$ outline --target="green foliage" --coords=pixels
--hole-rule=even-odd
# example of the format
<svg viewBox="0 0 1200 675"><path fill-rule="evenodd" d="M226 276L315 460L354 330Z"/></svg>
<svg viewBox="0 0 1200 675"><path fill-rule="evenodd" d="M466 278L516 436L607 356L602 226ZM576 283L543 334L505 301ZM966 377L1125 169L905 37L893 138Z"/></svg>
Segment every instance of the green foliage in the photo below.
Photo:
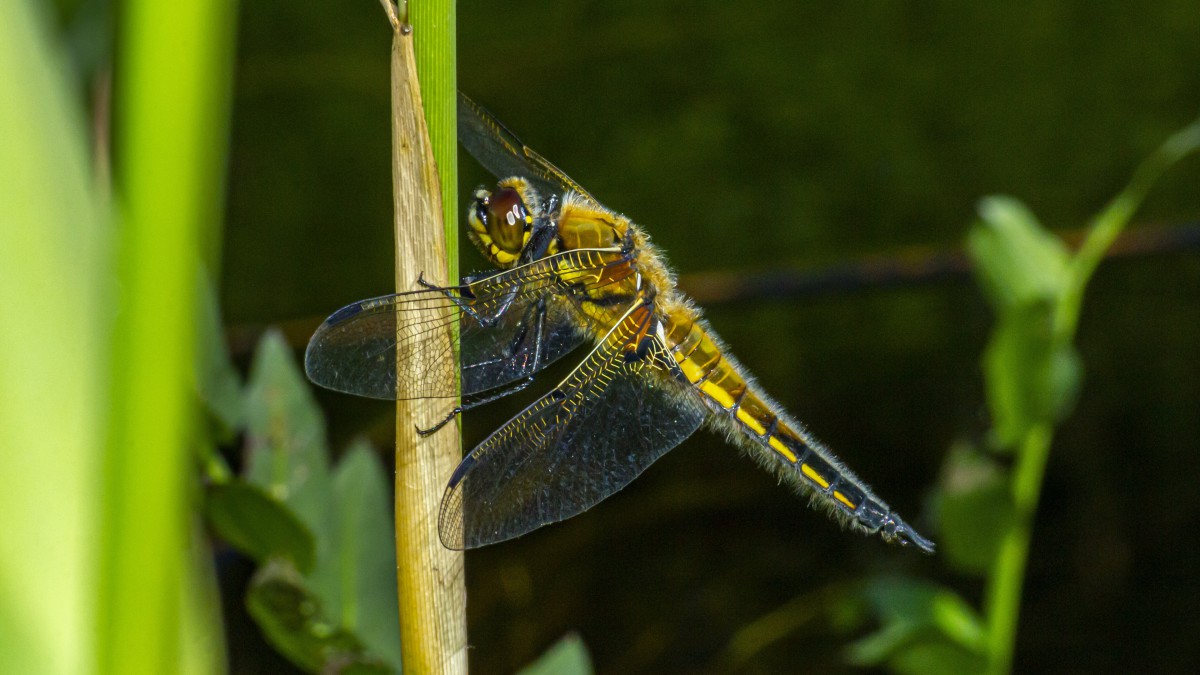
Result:
<svg viewBox="0 0 1200 675"><path fill-rule="evenodd" d="M291 510L312 533L316 543L316 565L308 578L327 608L335 617L340 610L339 558L336 552L337 516L331 505L333 491L323 419L302 376L295 367L293 354L280 334L269 331L261 340L253 360L246 392L246 480L267 492Z"/></svg>
<svg viewBox="0 0 1200 675"><path fill-rule="evenodd" d="M878 630L847 647L847 660L858 665L887 665L897 672L910 673L943 672L979 672L984 664L983 645L984 631L980 620L971 607L953 591L920 580L898 578L894 579L878 579L865 583L855 594L880 624Z"/></svg>
<svg viewBox="0 0 1200 675"><path fill-rule="evenodd" d="M985 574L999 551L1002 533L1010 527L1015 517L1007 472L993 459L971 446L960 445L951 449L944 466L939 497L939 511L941 526L938 552L944 555L946 563L962 573L980 575Z"/></svg>
<svg viewBox="0 0 1200 675"><path fill-rule="evenodd" d="M220 537L228 543L262 564L275 557L286 558L302 573L310 573L315 563L315 542L313 534L290 509L256 485L240 481L214 485L207 492L205 503L205 517Z"/></svg>
<svg viewBox="0 0 1200 675"><path fill-rule="evenodd" d="M93 612L97 590L108 578L94 578L96 556L111 540L99 541L104 424L109 413L110 318L114 305L108 214L90 171L85 119L61 54L57 52L36 3L19 0L0 4L0 260L0 304L6 314L0 328L0 518L4 532L0 556L0 673L90 673L96 648ZM157 611L150 619L159 623L142 638L153 640L180 629ZM178 555L178 550L157 549L161 555Z"/></svg>
<svg viewBox="0 0 1200 675"><path fill-rule="evenodd" d="M196 389L201 405L215 426L214 434L219 441L231 441L237 429L244 425L244 397L241 378L226 349L222 323L212 285L203 275L198 275L197 318Z"/></svg>
<svg viewBox="0 0 1200 675"><path fill-rule="evenodd" d="M330 614L318 595L314 594L304 578L285 560L273 560L261 568L252 581L246 602L249 611L273 645L297 665L311 672L382 674L397 672L394 667L370 655L359 638L330 619Z"/></svg>
<svg viewBox="0 0 1200 675"><path fill-rule="evenodd" d="M1155 179L1172 163L1200 147L1199 120L1170 139L1137 170L1131 183L1094 221L1079 251L1073 255L1021 202L1009 197L991 197L980 202L980 219L969 232L968 246L981 286L996 315L996 323L981 361L993 425L989 450L1014 454L1010 471L979 447L963 444L952 449L946 460L937 501L941 524L940 542L948 564L963 573L986 577L985 619L981 620L967 602L952 591L909 579L873 581L857 592L881 627L849 647L848 660L862 665L886 665L897 673L970 672L1008 673L1011 668L1022 583L1034 515L1054 426L1073 409L1084 370L1074 342L1084 289L1105 251L1126 225Z"/></svg>
<svg viewBox="0 0 1200 675"><path fill-rule="evenodd" d="M580 636L574 633L570 633L562 638L534 662L519 671L518 675L591 675L593 668L586 648Z"/></svg>
<svg viewBox="0 0 1200 675"><path fill-rule="evenodd" d="M1054 332L1056 306L1070 279L1068 254L1062 242L1041 227L1033 214L1017 200L1006 197L985 198L980 207L981 221L969 232L968 247L975 262L980 283L997 314L997 324L985 352L983 364L988 391L988 400L998 447L1010 449L1034 424L1055 422L1068 412L1075 398L1081 375L1080 359L1068 337Z"/></svg>
<svg viewBox="0 0 1200 675"><path fill-rule="evenodd" d="M337 506L339 519L337 550L340 555L341 609L340 620L343 627L356 633L365 644L388 663L398 665L401 659L397 603L396 582L396 557L388 485L374 450L363 440L352 445L335 469L333 501Z"/></svg>
<svg viewBox="0 0 1200 675"><path fill-rule="evenodd" d="M331 470L323 419L289 349L279 333L267 332L259 343L244 394L224 376L203 380L220 386L220 392L201 393L202 401L241 400L241 411L212 410L214 417L229 422L242 420L246 447L245 475L238 479L209 470L213 483L207 492L205 513L213 530L227 542L261 563L247 596L247 607L273 645L296 664L313 672L368 673L399 672L400 657L394 547L387 480L372 448L364 442L355 442L338 465ZM227 359L219 349L205 351L219 360ZM206 369L221 373L219 364Z"/></svg>

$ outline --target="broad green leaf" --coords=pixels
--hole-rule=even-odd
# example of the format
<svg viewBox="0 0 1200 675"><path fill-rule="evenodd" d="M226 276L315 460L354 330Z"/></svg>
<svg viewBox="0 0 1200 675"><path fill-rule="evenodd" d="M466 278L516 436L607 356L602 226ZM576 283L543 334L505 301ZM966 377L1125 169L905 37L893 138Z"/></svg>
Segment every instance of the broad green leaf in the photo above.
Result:
<svg viewBox="0 0 1200 675"><path fill-rule="evenodd" d="M320 598L313 594L300 574L284 559L272 559L258 571L252 581L246 600L248 610L273 646L295 663L310 672L337 673L385 674L396 672L385 662L370 654L359 639L350 632L338 627L336 621L331 620Z"/></svg>
<svg viewBox="0 0 1200 675"><path fill-rule="evenodd" d="M998 550L1002 536L1012 524L1014 516L1008 473L993 461L972 447L961 445L951 449L942 472L940 496L940 548L950 565L963 572L981 574L988 570Z"/></svg>
<svg viewBox="0 0 1200 675"><path fill-rule="evenodd" d="M272 557L281 557L290 560L298 570L306 573L312 570L315 560L315 544L312 533L286 506L273 498L258 486L238 480L210 487L205 498L206 517L220 537L233 546L262 564Z"/></svg>
<svg viewBox="0 0 1200 675"><path fill-rule="evenodd" d="M311 531L316 541L316 561L313 571L308 575L312 588L332 615L340 615L340 559L337 547L337 523L333 505L333 488L325 437L324 420L298 367L294 356L279 332L271 331L263 335L254 358L246 394L247 479L287 505Z"/></svg>
<svg viewBox="0 0 1200 675"><path fill-rule="evenodd" d="M1042 228L1033 214L1019 201L1010 197L994 196L982 200L979 207L981 221L974 226L968 235L968 249L975 264L980 283L998 310L1031 303L1049 301L1058 297L1066 283L1069 255L1061 241Z"/></svg>
<svg viewBox="0 0 1200 675"><path fill-rule="evenodd" d="M1053 333L1053 307L1048 301L1003 309L983 357L983 364L990 410L997 442L1003 448L1011 448L1033 424L1056 421L1069 412L1074 403L1082 374L1079 356L1071 344L1055 337Z"/></svg>
<svg viewBox="0 0 1200 675"><path fill-rule="evenodd" d="M591 675L593 669L588 652L581 638L575 633L569 633L561 639L534 662L519 671L518 675Z"/></svg>
<svg viewBox="0 0 1200 675"><path fill-rule="evenodd" d="M396 588L396 561L392 512L387 482L382 468L371 446L363 440L352 445L337 467L334 477L334 491L339 520L338 535L338 550L341 557L342 602L340 622L344 629L354 632L371 651L399 671L401 655L399 640L398 603Z"/></svg>

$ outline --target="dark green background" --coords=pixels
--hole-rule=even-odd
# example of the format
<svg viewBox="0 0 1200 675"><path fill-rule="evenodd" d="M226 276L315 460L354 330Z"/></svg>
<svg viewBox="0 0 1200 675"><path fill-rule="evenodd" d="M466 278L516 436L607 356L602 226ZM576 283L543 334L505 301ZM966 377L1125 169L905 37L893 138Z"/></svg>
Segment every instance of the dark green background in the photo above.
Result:
<svg viewBox="0 0 1200 675"><path fill-rule="evenodd" d="M1200 112L1200 12L1194 2L823 3L463 2L459 10L459 85L609 205L643 224L681 273L795 271L918 247L958 248L981 195L1006 192L1025 200L1053 230L1077 229L1122 187L1139 160ZM1112 262L1101 269L1086 301L1079 342L1087 370L1082 400L1054 443L1034 538L1015 664L1017 672L1182 672L1197 668L1200 452L1200 254L1194 249ZM510 673L571 628L581 632L601 673L709 672L728 669L721 654L737 631L763 615L830 584L888 570L935 578L978 602L981 584L948 571L942 561L840 531L718 438L703 433L671 453L626 490L581 518L467 556L472 672ZM221 294L235 337L270 322L288 322L300 347L317 320L346 302L392 290L387 27L376 1L287 3L267 0L242 3ZM969 277L935 283L713 305L706 314L761 383L927 535L939 535L926 498L952 442L979 439L987 424L978 360L992 319ZM747 672L837 671L844 638L819 619L783 636L742 668ZM1200 160L1174 168L1152 194L1136 223L1181 226L1200 220ZM386 439L389 408L326 395L338 443L365 431ZM504 405L467 419L467 442L477 439L513 412ZM461 168L463 194L487 179L467 158Z"/></svg>

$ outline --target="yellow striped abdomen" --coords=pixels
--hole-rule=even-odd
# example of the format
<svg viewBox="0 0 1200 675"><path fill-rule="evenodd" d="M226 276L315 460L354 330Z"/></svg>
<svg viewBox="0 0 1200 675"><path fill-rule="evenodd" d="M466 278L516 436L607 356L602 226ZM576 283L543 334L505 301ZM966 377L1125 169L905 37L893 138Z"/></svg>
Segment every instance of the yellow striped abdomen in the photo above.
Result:
<svg viewBox="0 0 1200 675"><path fill-rule="evenodd" d="M802 427L766 397L726 352L718 340L689 307L679 307L671 311L664 326L668 346L684 377L699 390L714 413L713 426L733 433L752 454L770 464L793 483L803 488L843 521L871 533L880 532L886 539L915 544L930 551L933 546L914 532L881 500L827 449L803 431Z"/></svg>

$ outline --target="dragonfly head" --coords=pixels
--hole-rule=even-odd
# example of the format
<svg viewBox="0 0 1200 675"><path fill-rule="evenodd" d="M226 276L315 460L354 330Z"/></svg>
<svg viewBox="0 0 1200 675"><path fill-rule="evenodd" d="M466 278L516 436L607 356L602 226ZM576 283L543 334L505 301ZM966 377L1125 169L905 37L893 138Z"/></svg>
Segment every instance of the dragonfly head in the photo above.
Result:
<svg viewBox="0 0 1200 675"><path fill-rule="evenodd" d="M501 268L513 267L530 239L536 215L533 210L538 202L533 189L524 179L515 178L502 181L494 192L480 189L475 192L473 201L468 210L469 236L485 257Z"/></svg>

